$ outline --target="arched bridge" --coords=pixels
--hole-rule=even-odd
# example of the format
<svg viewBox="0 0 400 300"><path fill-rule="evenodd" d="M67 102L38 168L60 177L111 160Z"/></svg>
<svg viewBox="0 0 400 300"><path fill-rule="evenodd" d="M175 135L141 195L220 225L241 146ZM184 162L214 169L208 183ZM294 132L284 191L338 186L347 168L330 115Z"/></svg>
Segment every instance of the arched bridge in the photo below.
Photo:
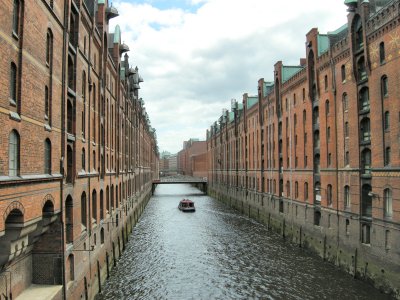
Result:
<svg viewBox="0 0 400 300"><path fill-rule="evenodd" d="M207 191L207 177L195 177L184 175L175 175L173 176L161 177L160 179L154 180L153 179L152 186L152 192L154 195L155 188L160 184L191 184L197 187L206 193Z"/></svg>

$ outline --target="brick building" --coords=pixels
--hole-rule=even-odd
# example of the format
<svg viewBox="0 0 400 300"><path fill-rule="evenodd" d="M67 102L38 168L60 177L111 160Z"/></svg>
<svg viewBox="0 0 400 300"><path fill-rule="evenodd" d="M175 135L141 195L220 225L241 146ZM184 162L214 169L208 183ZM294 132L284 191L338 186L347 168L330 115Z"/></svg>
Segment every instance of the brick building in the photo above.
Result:
<svg viewBox="0 0 400 300"><path fill-rule="evenodd" d="M399 91L397 82L400 77L400 27L398 18L400 6L400 1L367 1L345 0L348 10L348 23L333 32L321 35L315 27L306 34L305 57L295 66L288 66L279 61L274 66L274 76L269 83L260 78L257 96L243 95L242 103L232 102L232 107L215 122L207 133L207 144L209 171L209 191L249 215L262 221L300 245L312 248L323 257L358 277L367 278L382 290L399 295L400 250L400 201L399 178L400 157L399 144L400 128Z"/></svg>
<svg viewBox="0 0 400 300"><path fill-rule="evenodd" d="M118 25L110 33L109 20L119 15L118 11L105 0L28 1L16 0L5 0L0 7L0 62L1 66L0 113L0 213L3 219L0 223L0 298L12 299L23 293L29 295L31 285L35 285L56 299L89 299L99 292L104 281L124 248L127 238L151 194L151 181L158 176L158 156L155 131L151 128L144 104L138 93L142 81L137 69L130 66L128 60L129 47L121 42L121 33Z"/></svg>
<svg viewBox="0 0 400 300"><path fill-rule="evenodd" d="M207 177L207 146L206 141L200 141L197 139L191 139L183 143L183 148L178 154L178 173L183 175L187 175L197 177Z"/></svg>

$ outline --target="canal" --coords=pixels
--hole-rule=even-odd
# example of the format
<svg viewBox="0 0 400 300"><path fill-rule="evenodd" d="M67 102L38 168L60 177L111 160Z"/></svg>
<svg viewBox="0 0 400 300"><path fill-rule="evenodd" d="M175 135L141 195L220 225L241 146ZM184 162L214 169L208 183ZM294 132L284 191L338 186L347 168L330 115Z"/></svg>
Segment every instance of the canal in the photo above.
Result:
<svg viewBox="0 0 400 300"><path fill-rule="evenodd" d="M259 299L390 299L367 284L355 279L319 258L311 255L297 246L283 240L279 235L267 230L266 226L243 216L231 208L212 198L204 195L198 190L188 185L159 185L135 228L123 254L97 299ZM183 198L189 198L195 202L196 213L183 213L177 209L178 202Z"/></svg>

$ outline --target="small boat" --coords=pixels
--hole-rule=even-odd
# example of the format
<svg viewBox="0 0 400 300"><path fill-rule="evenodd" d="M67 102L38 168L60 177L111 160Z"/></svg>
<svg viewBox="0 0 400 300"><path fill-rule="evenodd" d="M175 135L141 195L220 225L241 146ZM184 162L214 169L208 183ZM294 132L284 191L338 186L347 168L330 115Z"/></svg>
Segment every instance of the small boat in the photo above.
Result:
<svg viewBox="0 0 400 300"><path fill-rule="evenodd" d="M178 207L181 211L186 212L195 212L195 209L194 202L188 199L182 199L179 203Z"/></svg>

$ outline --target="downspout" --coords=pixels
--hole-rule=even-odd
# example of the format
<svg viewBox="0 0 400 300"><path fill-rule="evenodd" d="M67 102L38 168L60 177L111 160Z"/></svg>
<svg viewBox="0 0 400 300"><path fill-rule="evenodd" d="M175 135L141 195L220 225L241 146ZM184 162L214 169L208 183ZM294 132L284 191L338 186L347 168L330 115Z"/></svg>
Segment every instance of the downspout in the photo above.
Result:
<svg viewBox="0 0 400 300"><path fill-rule="evenodd" d="M61 108L62 106L61 115L61 148L60 171L61 175L60 184L60 205L61 215L60 219L61 225L61 235L62 251L61 255L62 261L62 271L63 293L63 299L66 300L66 290L65 267L65 239L64 220L63 197L63 183L65 174L64 173L65 142L66 135L65 134L65 108L66 98L65 100L66 92L66 53L68 45L67 38L68 40L68 22L69 2L65 1L64 4L63 40L62 57L62 85Z"/></svg>
<svg viewBox="0 0 400 300"><path fill-rule="evenodd" d="M90 97L92 89L92 83L90 75L91 75L91 54L92 34L94 29L93 25L95 21L95 18L93 18L92 23L92 27L89 31L88 56L89 58L87 79L89 83L88 86L88 100L86 104L86 100L84 105L90 104L88 106L89 117L90 115L90 111L91 97ZM90 282L92 282L91 261L91 247L90 243L91 239L91 232L92 234L91 227L92 223L91 218L91 206L92 194L90 193L91 189L91 175L88 178L88 202L89 212L88 210L89 220L88 228L89 232L89 242L88 240L89 249L88 253L89 259L89 274ZM88 143L88 167L90 173L91 167L90 160L91 154L90 129L90 116L88 119L89 122L87 139ZM86 124L86 112L85 114L85 122ZM86 111L86 107L84 107L84 112ZM86 93L86 88L84 92ZM83 126L86 126L84 123ZM83 96L86 97L86 95ZM97 193L96 196L97 198Z"/></svg>
<svg viewBox="0 0 400 300"><path fill-rule="evenodd" d="M338 146L337 139L338 135L337 122L336 116L337 118L337 99L336 82L335 69L333 57L332 53L333 49L334 48L330 47L330 62L332 74L332 87L334 107L335 133L335 162L336 184L336 203L337 225L337 230L336 228L337 234L337 241L336 239L337 250L338 252L339 247L339 243L340 239L339 234L340 230L339 229L340 224L339 207L339 187L338 183L339 183L338 160ZM338 259L338 255L336 255L336 259Z"/></svg>

